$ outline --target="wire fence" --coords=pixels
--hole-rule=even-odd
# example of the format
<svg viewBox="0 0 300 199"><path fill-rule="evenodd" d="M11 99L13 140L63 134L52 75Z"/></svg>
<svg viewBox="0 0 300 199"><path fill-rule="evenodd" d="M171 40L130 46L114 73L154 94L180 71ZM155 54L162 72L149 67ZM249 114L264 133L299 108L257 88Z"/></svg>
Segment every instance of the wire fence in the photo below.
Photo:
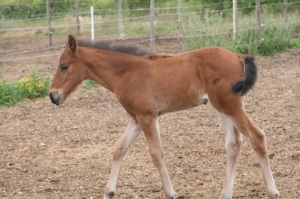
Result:
<svg viewBox="0 0 300 199"><path fill-rule="evenodd" d="M214 36L226 36L232 33L233 25L234 21L229 22L233 13L233 9L210 10L199 11L196 6L184 6L180 7L169 7L155 8L154 27L151 27L150 14L150 8L122 9L122 16L120 19L118 8L110 9L94 9L95 22L91 22L90 11L87 9L76 14L73 12L60 13L51 15L51 35L54 39L62 35L71 34L85 35L85 38L91 34L91 24L94 23L95 29L95 35L102 40L117 40L122 39L123 44L134 45L141 43L149 43L150 49L150 43L154 40L150 36L151 28L154 28L155 36L156 41L168 39L175 39L179 42L186 38ZM47 23L48 18L46 14L41 14L34 15L30 18L19 19L13 20L12 18L18 18L17 14L8 19L4 17L0 21L0 68L7 63L19 62L19 61L39 59L45 57L52 57L59 56L60 53L54 52L50 50L61 49L65 46L60 43L56 43L52 46L47 47L47 43L37 44L36 49L30 49L14 50L14 48L8 49L1 48L1 44L3 44L9 40L13 40L25 36L31 38L41 37L47 39L49 26ZM265 4L260 8L261 16L261 26L267 27L270 21L279 19L272 19L272 10L283 10L277 15L281 16L281 21L283 24L288 16L288 24L300 25L299 13L296 11L284 16L284 10L286 6L292 7L296 10L300 10L300 2L291 2L287 4ZM235 33L251 30L255 30L258 28L255 17L255 6L236 7L237 17L237 22L243 17L242 13L247 9L252 10L249 15L253 16L251 17L245 26L239 28L239 22ZM182 27L189 23L189 18L196 18L199 22L199 30L189 35L184 33L190 31ZM217 28L222 20L227 27L226 31ZM232 46L222 46L229 49ZM79 23L75 20L79 16ZM0 4L1 7L8 4ZM214 4L206 4L207 7ZM222 4L232 4L228 2ZM50 51L50 52L44 53L45 51ZM299 7L299 9L294 8Z"/></svg>

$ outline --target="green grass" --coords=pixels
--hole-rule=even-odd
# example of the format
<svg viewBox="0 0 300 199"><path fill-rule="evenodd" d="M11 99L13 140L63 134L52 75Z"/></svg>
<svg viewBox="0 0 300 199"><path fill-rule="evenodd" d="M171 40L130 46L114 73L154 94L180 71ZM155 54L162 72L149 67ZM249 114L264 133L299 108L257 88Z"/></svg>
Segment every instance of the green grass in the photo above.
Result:
<svg viewBox="0 0 300 199"><path fill-rule="evenodd" d="M49 78L45 79L42 79L37 73L33 72L28 75L16 81L6 82L5 81L0 83L0 106L9 106L14 104L18 102L23 98L36 99L34 98L44 97L48 95L48 92L50 84L50 80Z"/></svg>
<svg viewBox="0 0 300 199"><path fill-rule="evenodd" d="M183 41L184 48L186 51L208 46L217 46L224 47L239 53L259 55L265 56L272 55L286 51L287 49L300 47L299 38L292 38L295 32L299 31L300 27L293 23L285 23L282 18L282 16L268 13L268 16L263 18L261 29L261 34L259 39L257 40L255 16L239 16L237 31L235 37L232 32L232 23L231 19L215 14L211 14L203 19L201 19L196 15L193 16L189 15L182 24L182 26L184 32ZM292 15L291 13L289 20L292 21L296 21L299 16L298 12Z"/></svg>
<svg viewBox="0 0 300 199"><path fill-rule="evenodd" d="M85 80L83 84L83 87L87 89L90 89L97 86L99 84L97 82L90 80Z"/></svg>
<svg viewBox="0 0 300 199"><path fill-rule="evenodd" d="M29 75L17 80L11 81L5 81L0 83L0 107L3 106L10 106L15 104L22 100L24 98L34 99L38 98L42 98L48 95L48 93L50 85L50 79L48 78L44 79L40 77L37 73L33 72L29 74ZM88 89L90 89L97 86L98 84L97 82L90 80L86 80L83 85L83 88Z"/></svg>

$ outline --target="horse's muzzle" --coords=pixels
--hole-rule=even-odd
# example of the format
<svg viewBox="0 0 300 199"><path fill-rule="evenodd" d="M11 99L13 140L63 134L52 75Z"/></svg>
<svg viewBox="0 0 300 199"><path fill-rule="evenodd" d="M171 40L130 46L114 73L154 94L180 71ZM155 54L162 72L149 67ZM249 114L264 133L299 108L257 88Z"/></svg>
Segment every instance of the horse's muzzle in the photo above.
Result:
<svg viewBox="0 0 300 199"><path fill-rule="evenodd" d="M59 92L60 91L55 90L54 91L50 91L49 93L49 97L50 97L52 103L58 105L60 104L62 100L61 101L61 96Z"/></svg>

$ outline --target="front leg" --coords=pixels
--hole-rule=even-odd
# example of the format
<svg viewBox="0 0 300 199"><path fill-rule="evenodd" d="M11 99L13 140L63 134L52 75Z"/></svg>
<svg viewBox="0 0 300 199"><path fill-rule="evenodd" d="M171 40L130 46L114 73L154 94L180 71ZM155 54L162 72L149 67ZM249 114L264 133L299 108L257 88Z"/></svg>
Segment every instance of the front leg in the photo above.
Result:
<svg viewBox="0 0 300 199"><path fill-rule="evenodd" d="M113 162L110 175L105 191L104 199L112 199L116 191L116 186L119 172L121 164L122 159L125 155L128 149L136 140L142 132L142 130L140 126L133 120L129 123L129 124L127 128L115 145L113 155Z"/></svg>
<svg viewBox="0 0 300 199"><path fill-rule="evenodd" d="M164 191L165 198L168 199L175 199L175 193L168 174L164 161L164 155L163 150L161 144L159 129L159 124L158 126L157 118L149 115L138 116L138 121L144 132L148 145L150 154L152 159L155 166L158 170L162 183Z"/></svg>

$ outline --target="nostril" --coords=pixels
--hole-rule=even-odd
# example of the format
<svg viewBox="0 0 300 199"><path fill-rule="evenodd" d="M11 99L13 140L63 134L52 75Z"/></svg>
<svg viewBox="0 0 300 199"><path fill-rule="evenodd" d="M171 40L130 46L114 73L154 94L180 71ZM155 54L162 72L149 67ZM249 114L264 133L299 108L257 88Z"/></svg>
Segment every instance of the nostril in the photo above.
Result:
<svg viewBox="0 0 300 199"><path fill-rule="evenodd" d="M55 104L56 104L52 93L49 93L49 97L50 97L52 103Z"/></svg>

